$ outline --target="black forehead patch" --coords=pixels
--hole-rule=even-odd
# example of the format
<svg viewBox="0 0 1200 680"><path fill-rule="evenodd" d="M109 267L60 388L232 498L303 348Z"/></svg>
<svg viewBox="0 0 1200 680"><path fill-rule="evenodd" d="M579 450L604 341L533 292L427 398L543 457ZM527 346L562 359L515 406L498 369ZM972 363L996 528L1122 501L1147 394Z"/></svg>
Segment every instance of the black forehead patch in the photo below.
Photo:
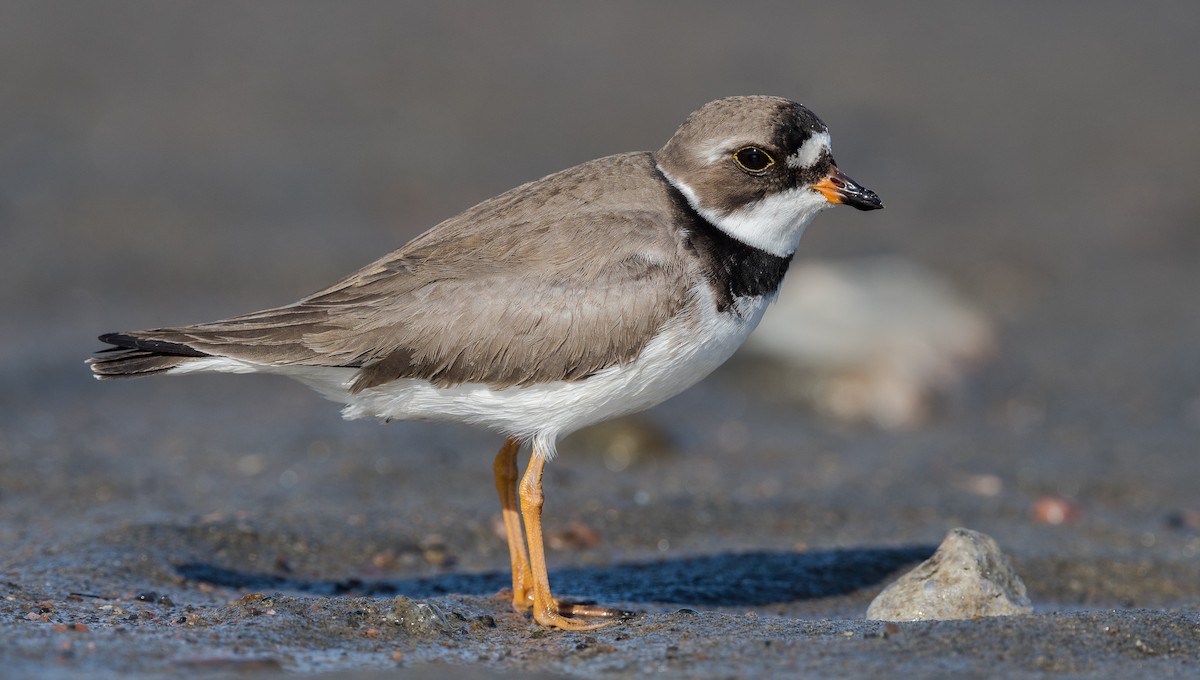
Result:
<svg viewBox="0 0 1200 680"><path fill-rule="evenodd" d="M805 107L797 103L788 101L780 103L776 113L775 132L772 142L777 149L789 154L800 148L813 134L827 132L828 128L816 115Z"/></svg>

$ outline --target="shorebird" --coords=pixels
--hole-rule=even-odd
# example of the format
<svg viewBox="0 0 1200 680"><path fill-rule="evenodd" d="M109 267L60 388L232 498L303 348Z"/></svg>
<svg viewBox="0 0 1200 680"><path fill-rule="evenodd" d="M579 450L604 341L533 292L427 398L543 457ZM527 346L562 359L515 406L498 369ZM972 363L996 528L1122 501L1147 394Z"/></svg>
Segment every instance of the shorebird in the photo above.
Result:
<svg viewBox="0 0 1200 680"><path fill-rule="evenodd" d="M828 127L803 105L779 97L745 96L714 100L689 116L661 150L611 155L535 180L476 205L346 278L292 304L211 323L100 335L111 347L88 360L96 378L213 372L282 374L297 379L344 406L343 417L458 421L488 428L507 437L493 463L513 570L512 605L541 624L574 631L602 626L620 610L560 602L551 595L544 553L542 523L544 465L555 455L557 438L584 426L653 406L694 384L730 357L755 327L776 294L806 225L822 210L839 203L867 211L883 207L877 196L841 172L832 157ZM524 443L531 444L530 463L518 479L517 456Z"/></svg>

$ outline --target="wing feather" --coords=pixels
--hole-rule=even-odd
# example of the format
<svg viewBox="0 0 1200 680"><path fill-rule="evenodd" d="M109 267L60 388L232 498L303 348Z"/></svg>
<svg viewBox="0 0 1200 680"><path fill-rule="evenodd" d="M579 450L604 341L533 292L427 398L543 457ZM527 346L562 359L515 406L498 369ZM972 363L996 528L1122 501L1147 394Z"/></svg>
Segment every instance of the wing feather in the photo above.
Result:
<svg viewBox="0 0 1200 680"><path fill-rule="evenodd" d="M403 378L420 378L441 386L479 382L498 387L584 378L604 368L634 360L658 330L684 307L691 289L668 199L649 154L627 154L594 161L530 183L485 202L441 224L405 246L330 287L293 304L208 324L124 334L142 342L270 365L294 364L359 368L351 390L363 390Z"/></svg>

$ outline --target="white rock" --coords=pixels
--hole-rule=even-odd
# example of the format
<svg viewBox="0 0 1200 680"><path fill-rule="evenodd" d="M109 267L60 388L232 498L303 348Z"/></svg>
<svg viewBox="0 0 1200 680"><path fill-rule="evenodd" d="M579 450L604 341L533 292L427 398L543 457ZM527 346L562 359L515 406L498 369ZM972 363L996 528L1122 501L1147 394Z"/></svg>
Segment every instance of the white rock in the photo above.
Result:
<svg viewBox="0 0 1200 680"><path fill-rule="evenodd" d="M991 616L1027 615L1033 612L1023 583L992 537L975 531L959 528L950 531L933 556L885 588L870 605L866 614L867 620L901 621L967 619Z"/></svg>
<svg viewBox="0 0 1200 680"><path fill-rule="evenodd" d="M955 391L969 365L989 355L996 343L990 318L952 289L946 280L908 260L891 256L841 261L805 262L794 264L785 281L778 301L769 311L747 343L747 352L785 362L811 375L801 394L812 399L821 411L844 421L866 420L888 429L920 424L936 398Z"/></svg>

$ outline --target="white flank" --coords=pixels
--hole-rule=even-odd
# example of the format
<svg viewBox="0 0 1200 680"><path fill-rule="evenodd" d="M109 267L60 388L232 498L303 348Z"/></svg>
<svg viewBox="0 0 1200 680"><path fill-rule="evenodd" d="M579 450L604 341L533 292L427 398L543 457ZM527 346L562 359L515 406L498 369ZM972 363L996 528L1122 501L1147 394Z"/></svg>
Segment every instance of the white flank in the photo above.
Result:
<svg viewBox="0 0 1200 680"><path fill-rule="evenodd" d="M805 168L812 167L820 158L823 153L831 148L831 140L828 132L815 133L801 145L797 152L786 159L787 165L794 168Z"/></svg>
<svg viewBox="0 0 1200 680"><path fill-rule="evenodd" d="M212 356L187 361L169 370L169 374L186 374L200 372L218 372L243 374L264 372L268 367L260 364L227 357Z"/></svg>
<svg viewBox="0 0 1200 680"><path fill-rule="evenodd" d="M785 257L794 253L806 227L819 212L833 206L822 194L808 187L800 187L771 195L725 214L705 207L691 187L673 177L660 167L660 171L685 197L693 208L703 217L727 234L744 243L780 257Z"/></svg>
<svg viewBox="0 0 1200 680"><path fill-rule="evenodd" d="M631 364L607 368L584 380L495 389L479 383L440 388L422 380L403 379L353 394L348 391L357 369L287 365L264 365L217 357L185 363L170 373L209 371L242 373L251 372L282 374L308 384L329 399L346 404L342 416L348 419L371 417L386 419L455 421L484 427L535 442L547 458L555 455L554 440L584 426L651 407L689 388L727 360L757 326L769 301L767 297L737 299L735 313L719 312L706 285L694 290L694 314L681 315L670 321Z"/></svg>

